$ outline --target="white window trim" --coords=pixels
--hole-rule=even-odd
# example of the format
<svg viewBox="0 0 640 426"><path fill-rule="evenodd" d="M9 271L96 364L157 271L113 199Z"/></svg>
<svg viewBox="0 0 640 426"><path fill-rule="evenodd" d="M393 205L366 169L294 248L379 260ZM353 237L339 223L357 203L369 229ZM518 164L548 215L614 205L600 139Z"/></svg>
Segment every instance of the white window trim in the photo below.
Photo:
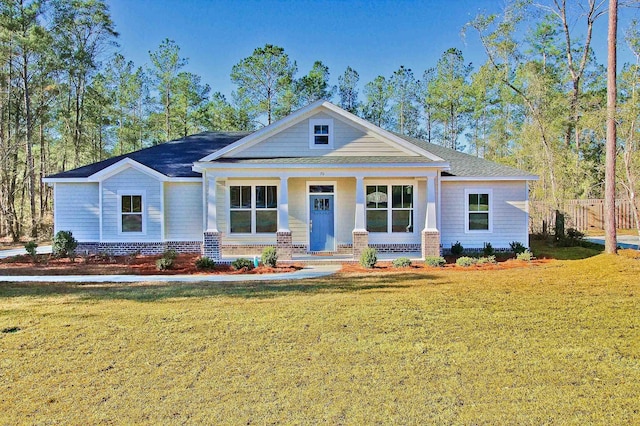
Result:
<svg viewBox="0 0 640 426"><path fill-rule="evenodd" d="M492 189L486 188L466 188L464 192L464 207L465 215L464 219L465 227L465 233L478 234L488 234L493 232L493 193ZM470 194L488 194L489 198L489 202L488 221L489 223L488 230L469 230L469 203L468 199ZM484 213L483 211L478 213Z"/></svg>
<svg viewBox="0 0 640 426"><path fill-rule="evenodd" d="M334 145L334 119L309 119L309 149L333 149ZM315 140L314 127L318 125L326 125L329 127L328 140L328 145L316 145Z"/></svg>
<svg viewBox="0 0 640 426"><path fill-rule="evenodd" d="M133 235L146 235L147 231L147 222L146 199L146 190L117 190L117 209L118 235L124 235L122 236ZM122 196L141 196L142 232L124 232L122 229Z"/></svg>
<svg viewBox="0 0 640 426"><path fill-rule="evenodd" d="M418 183L416 180L406 181L395 181L365 180L363 186L365 201L365 230L367 225L366 219L367 211L371 209L367 208L366 195L367 186L387 186L388 194L389 198L387 210L387 232L377 232L367 231L371 234L376 235L388 235L399 236L416 235L418 232L416 222L418 211ZM399 208L393 209L391 206L392 186L413 186L413 206L411 209L405 208ZM413 232L392 232L392 212L395 210L413 210ZM380 211L385 209L376 209Z"/></svg>
<svg viewBox="0 0 640 426"><path fill-rule="evenodd" d="M271 232L256 232L256 210L271 211L276 211L276 220L278 224L280 192L281 191L279 181L253 180L242 180L230 181L226 181L225 193L226 215L227 225L226 223L227 234L231 236L247 236L256 235L260 236L267 235L276 235L277 231ZM230 204L230 186L251 186L251 233L231 233L231 212L232 210ZM256 186L277 186L277 205L275 208L261 209L257 209L256 204ZM234 211L250 210L248 209L238 209Z"/></svg>

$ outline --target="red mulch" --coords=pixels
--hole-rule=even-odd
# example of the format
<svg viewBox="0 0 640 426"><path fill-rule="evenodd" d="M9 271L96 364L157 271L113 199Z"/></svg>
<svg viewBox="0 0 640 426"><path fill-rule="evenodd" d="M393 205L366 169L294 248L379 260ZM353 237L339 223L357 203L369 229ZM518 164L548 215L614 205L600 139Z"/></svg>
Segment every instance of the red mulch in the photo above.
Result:
<svg viewBox="0 0 640 426"><path fill-rule="evenodd" d="M172 269L162 271L156 270L156 261L161 255L147 256L143 255L131 256L112 256L94 255L79 257L72 263L68 258L58 259L48 255L38 255L36 264L28 254L0 260L0 274L10 276L25 275L29 276L44 275L163 275L189 274L194 275L237 274L267 274L292 272L303 268L297 264L271 268L264 266L260 266L251 270L242 269L237 271L232 269L230 265L219 265L211 270L198 270L195 266L195 260L200 256L196 254L180 254L176 258Z"/></svg>

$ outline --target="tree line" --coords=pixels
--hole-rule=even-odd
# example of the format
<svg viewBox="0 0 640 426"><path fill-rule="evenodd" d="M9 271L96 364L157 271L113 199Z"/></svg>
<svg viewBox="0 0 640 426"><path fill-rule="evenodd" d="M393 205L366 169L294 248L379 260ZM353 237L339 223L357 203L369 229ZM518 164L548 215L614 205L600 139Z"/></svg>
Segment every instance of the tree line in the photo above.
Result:
<svg viewBox="0 0 640 426"><path fill-rule="evenodd" d="M459 150L538 174L541 179L531 185L531 197L558 206L566 199L586 197L600 198L604 190L604 150L606 134L606 71L592 51L594 25L606 13L603 2L547 0L541 4L511 0L501 14L479 14L462 29L465 36L479 39L486 53L486 62L477 68L465 60L463 52L455 47L444 51L430 69L415 71L402 65L389 76L380 75L363 84L356 70L348 66L333 85L329 68L319 59L306 74L299 75L297 63L279 46L268 44L258 48L231 68L230 79L237 86L229 99L206 84L201 76L188 72L188 62L174 41L167 39L149 54L149 64L138 66L118 52L116 29L104 0L0 0L0 237L36 237L49 232L51 225L51 190L42 184L41 177L202 131L250 131L270 123L315 100L327 99L385 129ZM638 206L636 195L640 186L638 142L640 110L640 39L637 21L624 30L623 44L635 62L624 64L618 75L618 180L620 190Z"/></svg>

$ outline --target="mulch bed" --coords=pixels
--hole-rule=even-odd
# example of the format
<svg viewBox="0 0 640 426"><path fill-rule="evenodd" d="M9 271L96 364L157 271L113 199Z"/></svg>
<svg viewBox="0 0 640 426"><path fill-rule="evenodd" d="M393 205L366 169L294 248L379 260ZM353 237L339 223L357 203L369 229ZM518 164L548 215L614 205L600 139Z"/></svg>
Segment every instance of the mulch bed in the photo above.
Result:
<svg viewBox="0 0 640 426"><path fill-rule="evenodd" d="M24 275L28 276L47 275L173 275L182 274L199 275L234 274L268 274L293 272L303 267L295 264L272 268L260 266L251 270L245 268L238 270L232 269L230 265L217 265L214 269L200 270L195 267L195 260L200 256L197 254L179 254L174 261L172 269L160 271L156 269L156 261L161 255L148 256L144 255L130 256L114 256L94 255L78 257L74 262L67 258L58 259L50 255L38 255L35 264L29 255L22 255L0 260L0 274L8 276Z"/></svg>
<svg viewBox="0 0 640 426"><path fill-rule="evenodd" d="M529 262L508 258L499 259L497 263L478 264L467 267L458 266L455 262L456 258L448 256L444 258L448 261L444 266L440 268L427 266L421 262L412 264L410 267L396 268L389 262L377 262L374 268L366 268L357 263L348 264L344 264L339 272L346 273L387 273L416 272L442 270L504 270L518 268L532 267L548 263L551 259L536 259Z"/></svg>

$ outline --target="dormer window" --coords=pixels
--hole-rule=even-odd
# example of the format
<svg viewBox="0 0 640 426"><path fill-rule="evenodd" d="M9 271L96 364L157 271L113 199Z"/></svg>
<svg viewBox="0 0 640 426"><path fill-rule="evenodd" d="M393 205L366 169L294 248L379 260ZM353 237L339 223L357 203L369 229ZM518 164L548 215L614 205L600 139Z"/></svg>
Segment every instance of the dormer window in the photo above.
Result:
<svg viewBox="0 0 640 426"><path fill-rule="evenodd" d="M311 149L329 149L333 148L333 119L309 119L309 145Z"/></svg>

